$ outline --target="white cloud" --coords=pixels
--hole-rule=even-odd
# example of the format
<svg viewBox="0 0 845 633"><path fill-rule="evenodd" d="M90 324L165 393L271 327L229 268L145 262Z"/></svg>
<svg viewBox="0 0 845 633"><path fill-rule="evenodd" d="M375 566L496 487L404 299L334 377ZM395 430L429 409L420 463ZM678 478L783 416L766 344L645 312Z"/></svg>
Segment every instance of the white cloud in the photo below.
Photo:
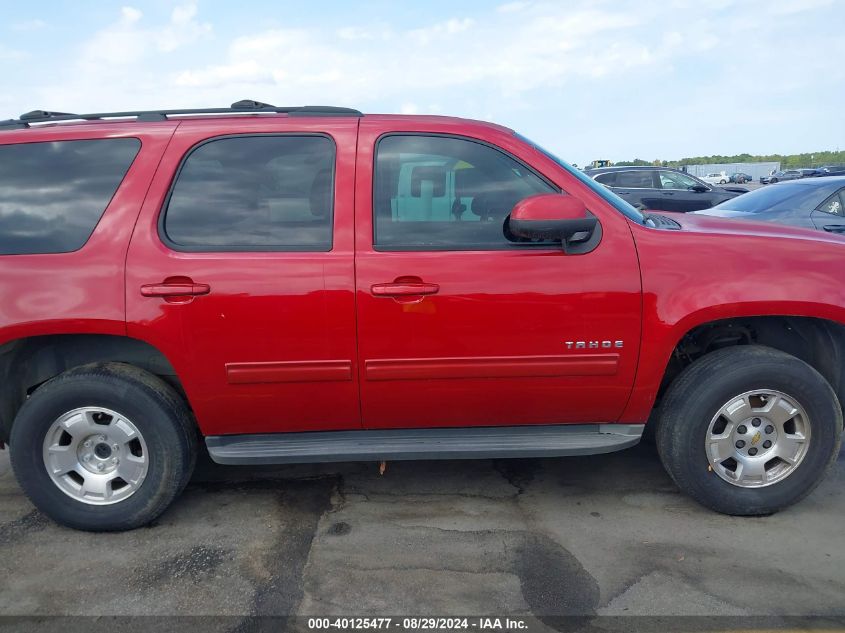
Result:
<svg viewBox="0 0 845 633"><path fill-rule="evenodd" d="M504 13L513 13L518 12L526 8L529 4L528 2L520 1L515 1L500 5L496 8L497 12Z"/></svg>
<svg viewBox="0 0 845 633"><path fill-rule="evenodd" d="M10 61L8 62L22 61L28 57L28 53L24 51L14 49L6 47L0 43L0 61Z"/></svg>
<svg viewBox="0 0 845 633"><path fill-rule="evenodd" d="M339 47L322 43L307 31L292 29L273 29L255 35L237 38L229 46L225 62L179 72L172 76L174 86L198 89L218 101L223 97L211 96L222 93L221 86L230 91L236 89L238 95L250 96L253 90L263 93L271 90L277 101L296 103L312 102L316 99L325 102L331 92L338 96L335 100L346 95L351 102L368 90L374 90L372 80L365 80L366 85L362 85L361 70L365 61Z"/></svg>
<svg viewBox="0 0 845 633"><path fill-rule="evenodd" d="M476 23L472 18L452 18L445 22L435 24L428 27L411 30L408 35L421 44L425 45L439 39L450 37L468 30Z"/></svg>
<svg viewBox="0 0 845 633"><path fill-rule="evenodd" d="M825 27L844 17L824 0L806 0L799 12L781 16L791 5L782 0L666 0L655 4L632 0L583 0L570 2L513 0L481 10L460 9L460 14L440 15L408 25L408 14L400 9L383 10L381 23L362 18L327 27L317 18L257 27L210 26L209 6L184 1L163 16L130 4L115 12L112 24L88 37L47 82L35 67L25 78L38 89L14 92L22 110L37 105L72 110L91 110L223 105L244 97L284 105L324 103L357 107L368 111L441 113L496 120L542 138L580 142L610 156L628 140L649 136L643 123L657 111L672 113L655 136L680 145L701 134L701 127L690 122L718 114L745 124L729 138L740 140L758 119L793 116L803 108L805 122L841 102L845 70L837 61L845 56L844 40ZM840 116L825 117L830 139L842 138ZM760 80L758 72L776 62L777 80ZM613 139L613 145L598 142L590 120L602 120L600 135ZM0 60L23 53L0 48ZM656 147L648 155L668 154Z"/></svg>
<svg viewBox="0 0 845 633"><path fill-rule="evenodd" d="M49 25L44 20L38 19L31 19L12 24L11 29L17 31L37 31L45 28Z"/></svg>
<svg viewBox="0 0 845 633"><path fill-rule="evenodd" d="M178 63L185 56L170 53L200 48L213 27L201 18L195 1L175 7L165 22L156 23L134 6L123 6L117 21L97 33L83 46L73 84L60 84L49 89L51 103L77 102L108 84L111 99L128 108L166 104L193 106L224 103L247 97L280 104L325 103L394 110L413 104L414 111L433 112L432 102L445 112L477 117L508 108L522 110L537 106L526 95L537 89L557 89L576 79L611 79L634 69L654 65L682 50L682 42L715 42L698 20L695 39L681 19L671 33L654 41L638 37L638 29L663 15L661 11L644 9L640 3L620 5L592 1L573 6L550 2L513 2L484 13L454 16L403 31L390 24L350 24L331 30L320 28L273 28L242 35L195 58L209 58L207 64ZM90 86L80 86L79 77L90 77Z"/></svg>
<svg viewBox="0 0 845 633"><path fill-rule="evenodd" d="M351 41L360 40L370 40L375 39L376 35L373 31L367 28L354 26L347 26L337 30L337 36L342 39Z"/></svg>
<svg viewBox="0 0 845 633"><path fill-rule="evenodd" d="M159 50L165 52L170 52L209 35L212 31L211 24L197 20L197 6L194 2L185 5L177 6L172 11L170 22L158 31L153 33L153 37Z"/></svg>
<svg viewBox="0 0 845 633"><path fill-rule="evenodd" d="M157 53L169 53L190 44L211 33L210 24L196 20L197 8L195 2L174 7L168 22L161 25L144 26L144 13L135 7L125 6L121 8L119 20L94 34L83 47L80 62L81 66L91 72L96 72L95 68L104 66L120 67L137 62Z"/></svg>
<svg viewBox="0 0 845 633"><path fill-rule="evenodd" d="M483 18L456 17L403 32L384 27L373 29L351 25L328 34L318 29L272 29L233 39L222 58L204 66L183 68L168 75L173 87L194 89L193 98L204 95L219 102L224 91L238 90L238 96L252 89L265 96L269 90L282 103L323 102L360 105L377 101L392 103L394 109L408 103L429 103L432 97L443 102L443 92L458 87L465 93L478 87L486 95L492 91L513 96L542 85L559 84L574 76L598 77L654 62L660 51L631 37L618 37L623 30L639 23L638 13L590 8L563 11L555 5L531 6L531 13L515 22L511 16L494 13ZM464 102L453 104L465 114L480 111Z"/></svg>
<svg viewBox="0 0 845 633"><path fill-rule="evenodd" d="M125 6L121 8L121 22L126 24L130 24L134 23L138 21L143 17L143 13L139 10L133 7Z"/></svg>
<svg viewBox="0 0 845 633"><path fill-rule="evenodd" d="M768 8L774 15L790 15L807 11L811 11L821 8L827 7L833 4L834 0L802 0L798 3L793 0L773 0Z"/></svg>

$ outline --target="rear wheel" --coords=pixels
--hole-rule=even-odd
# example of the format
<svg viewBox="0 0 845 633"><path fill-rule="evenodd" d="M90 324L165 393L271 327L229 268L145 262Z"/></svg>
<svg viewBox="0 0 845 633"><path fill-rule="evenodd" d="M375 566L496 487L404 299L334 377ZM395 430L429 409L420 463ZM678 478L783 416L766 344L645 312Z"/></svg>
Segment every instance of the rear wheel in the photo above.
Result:
<svg viewBox="0 0 845 633"><path fill-rule="evenodd" d="M733 515L763 515L773 513L802 499L818 485L839 451L843 421L838 399L827 381L813 368L799 359L774 349L758 346L740 346L721 350L708 355L686 368L670 387L663 400L656 437L658 450L665 467L678 486L703 505L720 512Z"/></svg>
<svg viewBox="0 0 845 633"><path fill-rule="evenodd" d="M60 523L74 528L96 531L132 529L155 519L184 488L192 471L196 454L196 435L190 414L184 401L173 389L159 378L132 366L115 363L82 366L68 371L39 387L24 404L14 421L10 441L12 465L21 487L38 509Z"/></svg>

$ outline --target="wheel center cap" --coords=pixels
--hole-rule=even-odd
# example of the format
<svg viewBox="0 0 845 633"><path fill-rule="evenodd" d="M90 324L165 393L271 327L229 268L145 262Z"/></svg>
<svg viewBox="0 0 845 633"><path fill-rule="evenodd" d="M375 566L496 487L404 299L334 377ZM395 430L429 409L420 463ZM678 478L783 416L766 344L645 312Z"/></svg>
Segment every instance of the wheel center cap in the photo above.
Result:
<svg viewBox="0 0 845 633"><path fill-rule="evenodd" d="M80 465L89 472L96 474L108 474L116 469L119 461L119 452L116 447L111 444L108 436L101 434L86 437L79 445L77 453Z"/></svg>
<svg viewBox="0 0 845 633"><path fill-rule="evenodd" d="M761 416L749 418L738 426L734 432L734 440L737 453L742 456L757 457L767 454L777 442L778 435L777 430L770 420Z"/></svg>

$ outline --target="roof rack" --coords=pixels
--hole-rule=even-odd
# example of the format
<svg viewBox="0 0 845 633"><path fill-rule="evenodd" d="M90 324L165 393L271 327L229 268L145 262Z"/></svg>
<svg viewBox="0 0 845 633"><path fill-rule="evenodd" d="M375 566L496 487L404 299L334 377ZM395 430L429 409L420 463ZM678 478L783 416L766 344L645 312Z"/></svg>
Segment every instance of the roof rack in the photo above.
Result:
<svg viewBox="0 0 845 633"><path fill-rule="evenodd" d="M18 119L0 120L0 129L28 128L34 123L45 123L67 121L91 121L133 118L137 121L165 121L170 116L211 114L254 113L283 113L292 116L363 116L360 111L349 108L330 106L279 107L252 100L242 100L234 103L228 108L199 108L117 112L78 114L40 110L34 110L21 115Z"/></svg>

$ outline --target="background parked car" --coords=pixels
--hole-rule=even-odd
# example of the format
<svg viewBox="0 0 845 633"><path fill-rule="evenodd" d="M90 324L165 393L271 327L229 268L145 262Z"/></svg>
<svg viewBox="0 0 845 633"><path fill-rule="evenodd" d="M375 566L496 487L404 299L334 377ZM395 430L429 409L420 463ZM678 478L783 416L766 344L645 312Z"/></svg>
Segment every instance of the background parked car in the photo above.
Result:
<svg viewBox="0 0 845 633"><path fill-rule="evenodd" d="M659 167L618 167L586 170L586 174L607 187L630 203L645 209L686 212L709 208L719 203L749 191L741 187L713 187L699 179L675 169Z"/></svg>
<svg viewBox="0 0 845 633"><path fill-rule="evenodd" d="M818 176L834 176L845 175L845 165L830 165L828 166L824 166L817 168Z"/></svg>
<svg viewBox="0 0 845 633"><path fill-rule="evenodd" d="M751 175L741 172L737 172L730 176L729 182L733 183L742 184L753 181L753 177Z"/></svg>
<svg viewBox="0 0 845 633"><path fill-rule="evenodd" d="M763 184L773 184L778 182L799 179L803 177L799 170L786 170L784 171L778 171L769 176L760 177L760 182Z"/></svg>
<svg viewBox="0 0 845 633"><path fill-rule="evenodd" d="M804 178L811 177L815 177L820 175L819 169L813 168L802 168L797 170L801 173L801 177Z"/></svg>
<svg viewBox="0 0 845 633"><path fill-rule="evenodd" d="M718 173L710 173L700 179L709 184L726 184L729 182L729 178L725 172Z"/></svg>
<svg viewBox="0 0 845 633"><path fill-rule="evenodd" d="M761 188L717 205L700 213L708 215L772 222L845 234L845 176L829 178L798 179L772 187Z"/></svg>

